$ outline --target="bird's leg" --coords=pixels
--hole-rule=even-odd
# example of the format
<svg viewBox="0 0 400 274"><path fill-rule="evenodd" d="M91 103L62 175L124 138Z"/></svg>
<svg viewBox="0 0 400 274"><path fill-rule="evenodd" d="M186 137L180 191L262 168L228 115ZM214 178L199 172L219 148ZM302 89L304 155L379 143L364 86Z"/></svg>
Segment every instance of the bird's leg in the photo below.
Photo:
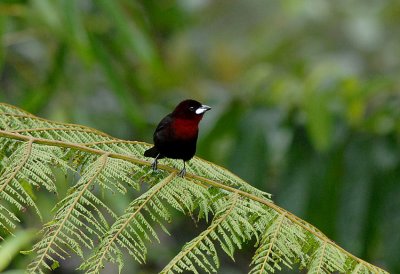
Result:
<svg viewBox="0 0 400 274"><path fill-rule="evenodd" d="M183 178L184 177L186 173L186 169L185 164L187 162L183 161L184 165L183 169L179 172L178 176Z"/></svg>
<svg viewBox="0 0 400 274"><path fill-rule="evenodd" d="M151 166L154 172L155 171L157 170L158 161L158 157L160 156L160 152L159 154L158 153L154 160Z"/></svg>

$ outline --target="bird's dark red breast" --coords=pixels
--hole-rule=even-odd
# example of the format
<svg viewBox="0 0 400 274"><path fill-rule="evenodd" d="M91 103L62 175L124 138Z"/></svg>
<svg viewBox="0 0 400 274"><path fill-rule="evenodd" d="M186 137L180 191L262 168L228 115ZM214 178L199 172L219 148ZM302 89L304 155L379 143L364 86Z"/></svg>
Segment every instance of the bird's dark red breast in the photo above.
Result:
<svg viewBox="0 0 400 274"><path fill-rule="evenodd" d="M172 129L175 136L180 139L186 140L190 139L197 138L198 134L198 124L201 118L200 116L198 119L189 119L191 120L185 119L175 119L172 124Z"/></svg>

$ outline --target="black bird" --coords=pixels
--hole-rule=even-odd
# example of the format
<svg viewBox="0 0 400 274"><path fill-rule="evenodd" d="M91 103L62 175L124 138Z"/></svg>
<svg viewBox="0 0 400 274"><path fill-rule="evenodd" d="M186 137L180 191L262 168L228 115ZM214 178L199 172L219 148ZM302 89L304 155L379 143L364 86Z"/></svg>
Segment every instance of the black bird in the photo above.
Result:
<svg viewBox="0 0 400 274"><path fill-rule="evenodd" d="M191 159L195 154L198 135L198 125L205 112L211 109L208 105L203 105L197 101L189 99L183 101L177 105L173 112L163 118L158 125L153 135L154 146L144 152L144 156L156 158L155 159L152 165L153 170L157 170L158 159L166 158L179 159L183 159L184 166L182 170L180 171L179 176L183 177L186 172L185 163Z"/></svg>

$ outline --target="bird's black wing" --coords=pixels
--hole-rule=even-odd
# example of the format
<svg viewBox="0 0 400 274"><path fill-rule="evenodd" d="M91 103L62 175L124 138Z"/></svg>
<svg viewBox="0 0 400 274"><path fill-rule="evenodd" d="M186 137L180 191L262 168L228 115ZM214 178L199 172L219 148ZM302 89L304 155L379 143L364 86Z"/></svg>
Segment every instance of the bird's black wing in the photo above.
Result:
<svg viewBox="0 0 400 274"><path fill-rule="evenodd" d="M158 138L156 136L163 131L164 131L169 128L169 126L172 122L172 115L170 114L166 116L165 116L159 123L154 133L154 138Z"/></svg>
<svg viewBox="0 0 400 274"><path fill-rule="evenodd" d="M172 122L172 115L170 114L166 116L159 122L159 123L153 135L153 139L155 146L145 151L144 156L149 157L153 157L153 158L157 157L160 159L164 158L160 153L156 145L159 141L161 136L164 135L168 134L169 128L169 126Z"/></svg>

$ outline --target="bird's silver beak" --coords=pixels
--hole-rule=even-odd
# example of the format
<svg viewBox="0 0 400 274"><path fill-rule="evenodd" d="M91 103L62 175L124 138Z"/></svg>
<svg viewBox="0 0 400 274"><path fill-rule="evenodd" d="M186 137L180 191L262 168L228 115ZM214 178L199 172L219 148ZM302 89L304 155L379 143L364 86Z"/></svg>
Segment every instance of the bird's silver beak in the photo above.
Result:
<svg viewBox="0 0 400 274"><path fill-rule="evenodd" d="M211 109L212 108L206 105L202 105L202 106L196 109L195 113L198 114L202 114Z"/></svg>

